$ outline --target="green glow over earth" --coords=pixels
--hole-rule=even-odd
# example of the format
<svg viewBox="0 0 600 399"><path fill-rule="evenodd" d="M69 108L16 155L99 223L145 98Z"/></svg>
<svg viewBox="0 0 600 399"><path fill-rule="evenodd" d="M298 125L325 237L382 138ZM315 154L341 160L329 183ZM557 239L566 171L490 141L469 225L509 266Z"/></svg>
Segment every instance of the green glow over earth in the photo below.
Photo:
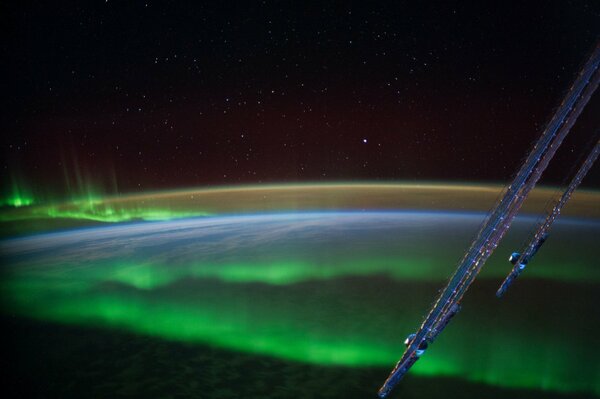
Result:
<svg viewBox="0 0 600 399"><path fill-rule="evenodd" d="M90 194L65 202L35 201L28 206L4 208L0 215L0 226L6 229L0 242L1 277L0 290L4 312L38 320L127 332L313 365L356 368L376 367L388 370L402 354L404 337L417 327L436 294L451 273L484 215L465 210L486 210L498 193L497 188L462 185L339 184L335 185L293 185L208 189L107 197ZM444 376L501 387L600 395L600 340L595 332L600 328L596 305L600 300L597 238L600 234L598 192L583 192L571 203L548 240L504 300L498 302L493 293L509 269L508 254L520 247L538 218L520 217L466 296L463 310L410 373L426 377ZM547 203L549 190L535 192L528 213Z"/></svg>
<svg viewBox="0 0 600 399"><path fill-rule="evenodd" d="M462 214L403 212L350 212L342 213L307 213L200 218L83 229L0 241L3 264L2 295L4 307L14 314L62 323L114 329L316 365L354 367L391 367L401 354L403 337L417 327L429 304L454 267L454 263L480 221L483 214ZM596 311L600 283L593 237L600 233L598 222L563 221L504 301L497 301L493 292L509 267L504 256L493 258L467 296L464 309L413 370L416 376L445 376L505 387L569 393L580 392L600 395ZM520 243L534 220L525 218L515 223L514 234L497 252L504 255Z"/></svg>
<svg viewBox="0 0 600 399"><path fill-rule="evenodd" d="M205 292L197 295L186 284L174 285L169 289L183 291L174 297L167 291L148 291L144 282L142 291L90 281L74 281L70 277L50 282L28 279L6 283L3 288L4 294L10 297L12 309L31 317L61 322L118 328L168 339L204 343L234 350L323 365L341 365L350 367L387 366L394 364L401 349L400 340L384 319L395 317L394 324L414 324L419 315L391 305L374 316L361 302L370 300L363 294L352 300L341 300L331 295L320 295L321 302L306 298L306 289L294 288L291 293L276 287L270 294L277 299L287 298L283 304L273 305L262 296L254 297L243 293L248 287L226 287L208 279L195 281L193 287ZM452 328L414 369L416 376L453 376L494 385L518 388L532 388L564 392L589 391L599 394L600 385L593 379L599 368L592 363L581 364L587 357L581 344L565 346L559 337L552 333L546 335L524 330L507 319L508 326L486 330L487 337L477 337L481 331L470 316ZM313 290L322 291L334 288L336 293L351 297L361 287L355 280L345 290L338 284L315 285ZM335 318L338 312L346 313L354 307L366 312L353 314L356 320L327 322L328 318ZM315 314L310 314L319 304L326 307ZM371 289L367 294L376 295ZM367 278L365 284L373 283Z"/></svg>

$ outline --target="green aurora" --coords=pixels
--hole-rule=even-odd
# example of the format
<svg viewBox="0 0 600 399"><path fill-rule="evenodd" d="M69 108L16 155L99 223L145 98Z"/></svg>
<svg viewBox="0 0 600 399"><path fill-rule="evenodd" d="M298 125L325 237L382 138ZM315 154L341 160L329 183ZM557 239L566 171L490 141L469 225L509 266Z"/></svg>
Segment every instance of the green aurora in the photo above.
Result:
<svg viewBox="0 0 600 399"><path fill-rule="evenodd" d="M63 219L86 220L108 223L116 223L135 220L143 220L147 221L160 220L167 220L190 217L205 216L209 215L208 213L199 211L180 211L163 208L162 209L141 207L137 208L128 207L124 208L106 205L101 201L87 201L85 202L72 202L70 207L66 208L59 206L44 206L36 209L28 215L24 215L22 219ZM5 221L14 221L20 219L9 219Z"/></svg>
<svg viewBox="0 0 600 399"><path fill-rule="evenodd" d="M111 205L100 199L91 198L84 200L77 200L64 204L55 204L34 206L23 209L19 209L18 212L4 213L0 214L0 222L16 222L26 220L69 219L77 221L92 221L106 223L116 223L137 220L153 221L154 220L168 220L182 218L202 216L208 216L210 213L199 211L173 210L166 207L162 208L147 207L142 205L125 207L118 205ZM11 203L14 207L19 207L33 204L33 201L27 203L21 198L18 206Z"/></svg>
<svg viewBox="0 0 600 399"><path fill-rule="evenodd" d="M182 290L184 298L168 296L168 290L139 290L117 284L101 290L101 283L80 282L69 278L50 283L46 280L29 279L4 282L3 291L10 309L30 317L64 323L116 328L173 340L202 343L245 352L322 365L338 365L350 367L389 366L395 363L401 351L400 340L389 326L388 318L395 317L394 324L410 325L420 318L417 312L394 314L392 306L383 312L374 313L361 302L370 303L367 295L378 295L371 289L359 296L355 292L365 288L353 280L345 290L339 284L328 282L297 287L261 287L262 295L258 295L250 286L233 287L210 280L193 280L172 285L172 289ZM474 324L475 317L461 317L460 323L450 328L423 360L413 370L417 376L452 376L503 387L539 389L563 392L592 392L600 394L595 361L582 344L565 345L559 334L523 330L505 313L506 321L512 328L492 327L497 320ZM357 319L350 322L339 322L336 305L348 309L364 309L364 314L351 312ZM305 298L312 292L334 291L338 296L320 294L319 301ZM483 331L491 337L476 337L482 324L490 328ZM428 303L426 295L419 295L413 305ZM406 285L398 284L389 290L407 289ZM327 307L314 314L314 310L323 303ZM194 294L193 290L202 290L202 294ZM489 355L493 360L482 363ZM239 293L251 290L253 295ZM362 283L370 284L370 279L365 279Z"/></svg>
<svg viewBox="0 0 600 399"><path fill-rule="evenodd" d="M179 261L167 256L167 263L145 260L143 255L131 255L132 261L125 261L117 254L84 261L31 256L11 257L11 251L29 239L3 241L2 252L10 264L2 281L3 305L12 312L36 319L125 330L172 340L196 343L312 364L351 367L390 367L402 352L402 336L415 326L453 266L438 267L457 256L456 242L450 241L428 258L420 259L412 254L386 250L393 240L381 235L371 242L349 236L340 243L329 243L325 252L302 243L276 251L269 249L269 256L238 254L234 261L214 263ZM593 267L593 250L588 257L574 257L574 268L566 271L563 266L565 247L577 251L589 245L589 240L579 244L568 240L569 231L563 231L538 261L543 267L531 267L519 282L529 302L518 303L518 293L499 305L493 294L495 286L507 267L499 260L500 268L490 265L472 291L464 310L414 370L414 374L424 376L450 376L503 387L600 394L600 370L593 347L598 347L597 335L571 309L593 315L598 298L597 287L600 277ZM545 299L543 305L554 312L540 312L534 293ZM551 287L563 287L568 282L561 295L554 295ZM564 340L577 331L575 342L565 345ZM347 253L348 246L358 249L351 254ZM537 312L535 324L529 319ZM498 251L507 252L509 247L501 247Z"/></svg>
<svg viewBox="0 0 600 399"><path fill-rule="evenodd" d="M146 204L144 200L132 202L125 201L121 203L121 198L126 198L130 195L119 196L116 180L114 173L108 183L103 184L96 182L74 162L73 171L64 169L64 183L68 195L66 199L59 195L47 193L43 195L32 190L25 180L15 175L11 176L9 185L0 199L0 206L6 207L0 213L0 223L13 223L23 221L50 221L54 219L59 219L77 221L88 221L104 223L116 223L137 220L166 220L209 215L209 213L196 209L174 209L168 204L163 204L156 206ZM109 186L110 190L104 189Z"/></svg>
<svg viewBox="0 0 600 399"><path fill-rule="evenodd" d="M32 205L35 202L33 194L29 186L22 182L22 179L17 179L14 175L11 179L10 186L6 195L0 197L0 206L4 206L15 207L15 208Z"/></svg>

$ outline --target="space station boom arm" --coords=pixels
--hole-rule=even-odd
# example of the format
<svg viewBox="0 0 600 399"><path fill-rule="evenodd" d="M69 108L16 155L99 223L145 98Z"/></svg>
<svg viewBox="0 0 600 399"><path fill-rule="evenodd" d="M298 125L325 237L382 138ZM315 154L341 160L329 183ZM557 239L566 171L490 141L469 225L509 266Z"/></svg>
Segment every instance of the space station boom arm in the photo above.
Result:
<svg viewBox="0 0 600 399"><path fill-rule="evenodd" d="M524 271L525 266L534 255L545 240L552 225L561 212L563 208L583 179L587 174L597 159L600 153L600 140L598 140L592 150L584 161L559 200L547 216L544 222L538 229L526 250L517 260L513 268L502 283L496 293L496 297L502 297L516 279Z"/></svg>
<svg viewBox="0 0 600 399"><path fill-rule="evenodd" d="M385 397L402 378L414 362L410 363L420 346L435 339L440 332L436 327L454 305L458 303L509 227L524 200L539 179L542 173L597 87L600 79L598 68L600 61L600 44L595 49L558 109L505 193L493 209L470 247L465 254L453 276L436 301L400 360L390 374L379 391L379 397Z"/></svg>

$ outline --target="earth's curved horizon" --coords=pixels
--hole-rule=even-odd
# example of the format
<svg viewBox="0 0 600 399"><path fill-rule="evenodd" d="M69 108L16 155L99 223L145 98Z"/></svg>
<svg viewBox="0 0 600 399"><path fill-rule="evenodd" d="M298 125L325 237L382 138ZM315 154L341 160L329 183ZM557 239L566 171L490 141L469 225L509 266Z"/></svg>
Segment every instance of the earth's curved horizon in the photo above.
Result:
<svg viewBox="0 0 600 399"><path fill-rule="evenodd" d="M257 364L280 362L287 365L267 383L284 386L274 396L286 397L285 381L293 370L346 370L345 375L370 377L353 395L375 395L374 385L380 384L401 354L403 337L417 326L432 300L450 274L499 192L499 187L428 185L347 185L343 184L184 191L115 199L85 211L138 209L138 217L89 226L84 216L65 212L75 204L62 205L60 217L39 214L35 217L52 228L0 240L0 255L3 261L1 287L3 317L31 320L32 326L22 323L25 337L34 329L54 331L54 325L89 328L101 341L127 333L175 343L185 343L204 351L227 351L210 360L212 367L228 364L230 357L244 356ZM502 389L518 390L529 396L600 395L597 332L600 270L595 266L600 255L596 237L600 236L599 192L579 192L557 223L548 241L502 302L493 293L510 267L505 257L523 244L554 190L538 189L463 301L464 308L403 384L409 388L420 378L442 384L485 384L493 396ZM242 392L256 392L262 374L230 365L223 369L228 373L249 375L251 382L242 383ZM172 216L143 222L144 210L167 207ZM95 365L93 372L112 382L105 366ZM331 389L327 397L349 396L341 387ZM208 377L200 373L198 391L208 389ZM184 217L184 212L201 209L200 217ZM334 384L354 386L352 381L338 378ZM4 220L3 225L35 219ZM72 225L55 223L70 216ZM53 344L66 351L70 343ZM16 344L21 357L27 350ZM54 387L58 395L67 393Z"/></svg>
<svg viewBox="0 0 600 399"><path fill-rule="evenodd" d="M262 184L233 186L199 187L104 196L97 195L73 199L69 201L41 203L20 207L5 207L0 210L0 236L24 235L37 231L50 231L54 229L67 229L72 227L141 220L166 220L198 216L215 216L229 214L334 210L394 210L489 211L505 187L497 184L420 182L329 182L317 183ZM600 190L577 190L563 211L563 215L600 219ZM525 214L539 214L546 209L550 200L561 194L559 188L540 186L531 192L521 212Z"/></svg>

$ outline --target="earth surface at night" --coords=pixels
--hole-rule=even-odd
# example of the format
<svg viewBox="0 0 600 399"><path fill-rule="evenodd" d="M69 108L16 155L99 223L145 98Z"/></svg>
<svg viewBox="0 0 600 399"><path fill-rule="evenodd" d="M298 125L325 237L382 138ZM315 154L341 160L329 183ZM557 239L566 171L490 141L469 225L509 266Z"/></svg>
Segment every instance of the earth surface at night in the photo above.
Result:
<svg viewBox="0 0 600 399"><path fill-rule="evenodd" d="M2 239L0 243L2 262L2 320L10 338L5 343L6 383L22 396L45 397L273 397L372 398L402 353L404 336L415 330L486 216L478 209L458 211L367 209L284 211L266 213L220 215L75 228ZM587 397L600 395L599 329L600 277L599 218L561 217L549 239L502 301L493 293L509 270L508 254L522 247L540 217L526 214L518 219L463 300L463 309L396 390L391 397Z"/></svg>

